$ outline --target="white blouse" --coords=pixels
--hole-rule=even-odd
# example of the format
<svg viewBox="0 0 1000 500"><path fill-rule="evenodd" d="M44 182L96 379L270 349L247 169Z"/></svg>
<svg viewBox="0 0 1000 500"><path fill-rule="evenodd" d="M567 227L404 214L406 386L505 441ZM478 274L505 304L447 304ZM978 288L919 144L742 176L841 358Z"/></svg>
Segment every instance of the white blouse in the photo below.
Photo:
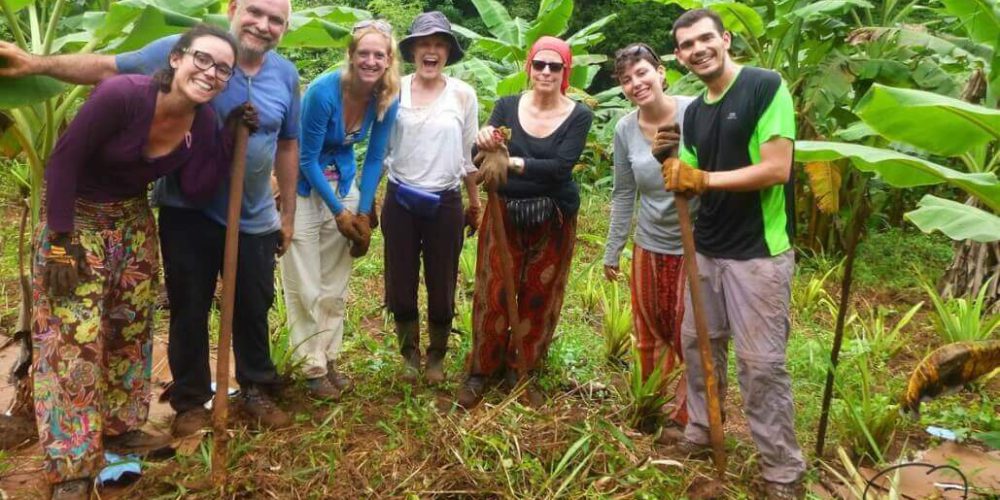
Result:
<svg viewBox="0 0 1000 500"><path fill-rule="evenodd" d="M463 81L445 76L446 84L441 94L429 105L422 107L414 107L411 97L412 74L402 78L399 111L390 137L385 166L390 180L433 192L460 188L464 175L476 171L471 154L478 128L478 103L474 89Z"/></svg>

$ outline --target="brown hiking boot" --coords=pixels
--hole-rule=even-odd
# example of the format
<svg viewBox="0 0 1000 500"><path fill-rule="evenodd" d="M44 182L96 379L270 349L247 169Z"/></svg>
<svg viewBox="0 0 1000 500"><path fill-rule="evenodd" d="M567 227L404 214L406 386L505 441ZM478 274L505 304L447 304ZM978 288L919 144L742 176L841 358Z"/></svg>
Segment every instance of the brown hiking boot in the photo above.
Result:
<svg viewBox="0 0 1000 500"><path fill-rule="evenodd" d="M686 438L682 429L674 427L664 427L654 441L657 444L667 446L667 453L677 458L688 459L706 459L711 457L712 451L710 446L693 442Z"/></svg>
<svg viewBox="0 0 1000 500"><path fill-rule="evenodd" d="M211 424L211 412L203 407L196 407L191 409L177 413L171 425L171 432L174 437L184 437L195 433L210 426Z"/></svg>
<svg viewBox="0 0 1000 500"><path fill-rule="evenodd" d="M763 489L767 500L799 500L805 498L805 490L800 480L789 483L781 483L765 481Z"/></svg>
<svg viewBox="0 0 1000 500"><path fill-rule="evenodd" d="M279 408L269 397L262 393L259 388L253 386L241 391L244 411L254 419L261 425L268 428L278 428L286 426L291 423L291 419L288 414Z"/></svg>
<svg viewBox="0 0 1000 500"><path fill-rule="evenodd" d="M342 392L326 375L320 377L312 378L306 380L306 385L310 396L316 399L336 402L340 400Z"/></svg>
<svg viewBox="0 0 1000 500"><path fill-rule="evenodd" d="M451 329L450 322L446 324L429 323L429 336L430 340L427 352L427 361L425 369L425 376L428 383L435 384L441 383L445 381L444 360L447 350L448 339Z"/></svg>
<svg viewBox="0 0 1000 500"><path fill-rule="evenodd" d="M353 391L354 387L354 383L348 376L343 373L338 371L334 362L329 362L327 365L327 377L331 383L339 389L342 395Z"/></svg>
<svg viewBox="0 0 1000 500"><path fill-rule="evenodd" d="M466 409L470 409L477 405L482 400L486 387L486 377L477 375L469 375L463 384L459 389L457 395L457 403L462 407Z"/></svg>
<svg viewBox="0 0 1000 500"><path fill-rule="evenodd" d="M170 441L169 436L151 434L141 430L136 429L114 436L104 436L103 441L104 447L112 452L125 453L139 451L147 451L159 448L168 445Z"/></svg>
<svg viewBox="0 0 1000 500"><path fill-rule="evenodd" d="M411 320L407 321L396 321L396 333L400 348L400 352L404 360L404 369L401 378L408 383L415 383L419 377L421 362L421 355L419 347L419 324L417 320Z"/></svg>
<svg viewBox="0 0 1000 500"><path fill-rule="evenodd" d="M92 481L89 477L61 482L52 485L52 491L51 496L52 500L89 500Z"/></svg>

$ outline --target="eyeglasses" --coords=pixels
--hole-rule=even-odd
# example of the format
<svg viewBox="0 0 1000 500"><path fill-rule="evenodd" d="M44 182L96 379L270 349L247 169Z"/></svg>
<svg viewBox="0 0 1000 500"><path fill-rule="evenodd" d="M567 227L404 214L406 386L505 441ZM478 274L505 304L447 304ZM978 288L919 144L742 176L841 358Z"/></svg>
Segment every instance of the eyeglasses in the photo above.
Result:
<svg viewBox="0 0 1000 500"><path fill-rule="evenodd" d="M560 72L565 68L565 64L561 62L552 62L537 60L532 60L531 65L532 69L539 72L543 71L547 66L552 73Z"/></svg>
<svg viewBox="0 0 1000 500"><path fill-rule="evenodd" d="M387 22L380 19L370 19L368 20L363 20L355 23L352 29L352 33L355 33L360 30L371 27L385 34L392 35L392 26Z"/></svg>
<svg viewBox="0 0 1000 500"><path fill-rule="evenodd" d="M615 55L616 60L627 56L630 57L634 57L641 56L644 52L652 58L658 65L660 62L660 57L647 45L643 43L635 43L617 51Z"/></svg>
<svg viewBox="0 0 1000 500"><path fill-rule="evenodd" d="M230 66L226 64L216 62L213 57L205 52L188 48L183 50L184 54L191 54L195 67L200 70L207 71L214 67L216 77L223 82L228 82L232 77L234 73L234 69Z"/></svg>

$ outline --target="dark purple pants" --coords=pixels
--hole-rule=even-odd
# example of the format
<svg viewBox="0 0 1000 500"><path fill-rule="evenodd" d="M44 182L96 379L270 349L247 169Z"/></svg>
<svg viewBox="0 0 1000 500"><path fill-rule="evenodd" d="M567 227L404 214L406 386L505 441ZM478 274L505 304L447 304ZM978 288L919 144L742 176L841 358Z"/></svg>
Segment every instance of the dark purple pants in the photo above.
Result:
<svg viewBox="0 0 1000 500"><path fill-rule="evenodd" d="M421 257L423 261L425 282L428 296L428 319L431 324L450 324L454 315L454 306L459 257L463 246L464 213L461 193L458 189L440 192L441 204L433 217L421 217L410 212L396 201L396 184L389 181L381 216L381 221L384 238L385 270L385 296L387 307L397 321L411 321L419 318L417 295Z"/></svg>

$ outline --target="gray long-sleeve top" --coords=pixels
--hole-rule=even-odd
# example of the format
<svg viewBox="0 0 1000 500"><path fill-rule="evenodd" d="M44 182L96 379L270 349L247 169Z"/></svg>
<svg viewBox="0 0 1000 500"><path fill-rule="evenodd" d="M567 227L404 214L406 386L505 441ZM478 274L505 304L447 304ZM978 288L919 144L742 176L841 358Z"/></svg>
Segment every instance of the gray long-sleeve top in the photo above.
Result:
<svg viewBox="0 0 1000 500"><path fill-rule="evenodd" d="M665 190L660 164L651 154L652 143L643 135L638 123L638 109L621 118L617 124L614 139L614 184L611 203L611 217L605 252L604 263L610 266L618 266L621 252L627 242L637 195L639 200L638 219L634 240L639 247L656 253L678 255L683 253L678 219L673 194ZM675 118L678 125L682 127L684 112L693 99L674 95L677 107ZM696 206L693 199L692 210Z"/></svg>

